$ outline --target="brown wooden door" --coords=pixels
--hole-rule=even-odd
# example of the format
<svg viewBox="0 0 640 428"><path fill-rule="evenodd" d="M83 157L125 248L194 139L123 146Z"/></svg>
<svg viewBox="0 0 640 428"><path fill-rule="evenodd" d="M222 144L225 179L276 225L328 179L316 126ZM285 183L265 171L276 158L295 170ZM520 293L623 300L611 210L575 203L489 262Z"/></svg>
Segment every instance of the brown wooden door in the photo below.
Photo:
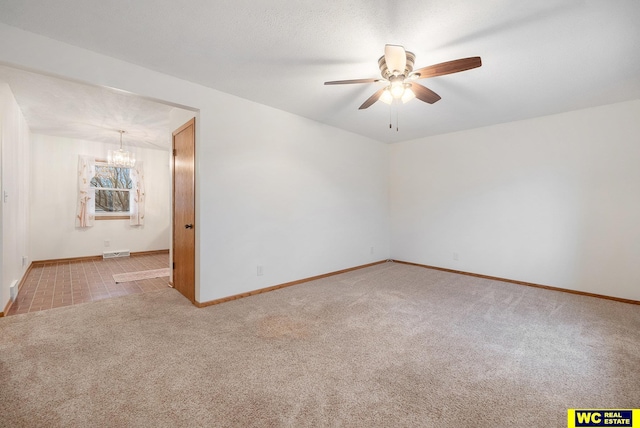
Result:
<svg viewBox="0 0 640 428"><path fill-rule="evenodd" d="M195 303L195 231L197 226L195 222L195 117L173 132L173 280L174 288L190 300Z"/></svg>

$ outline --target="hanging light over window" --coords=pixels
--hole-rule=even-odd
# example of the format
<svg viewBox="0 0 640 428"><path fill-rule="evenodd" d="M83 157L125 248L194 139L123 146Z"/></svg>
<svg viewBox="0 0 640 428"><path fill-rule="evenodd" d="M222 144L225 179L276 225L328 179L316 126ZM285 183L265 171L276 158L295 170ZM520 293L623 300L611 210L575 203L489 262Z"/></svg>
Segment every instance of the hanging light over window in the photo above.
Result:
<svg viewBox="0 0 640 428"><path fill-rule="evenodd" d="M128 151L123 150L122 135L126 132L123 130L119 130L120 136L120 146L119 150L108 150L108 157L107 161L109 165L121 167L132 168L135 166L135 153L131 153Z"/></svg>

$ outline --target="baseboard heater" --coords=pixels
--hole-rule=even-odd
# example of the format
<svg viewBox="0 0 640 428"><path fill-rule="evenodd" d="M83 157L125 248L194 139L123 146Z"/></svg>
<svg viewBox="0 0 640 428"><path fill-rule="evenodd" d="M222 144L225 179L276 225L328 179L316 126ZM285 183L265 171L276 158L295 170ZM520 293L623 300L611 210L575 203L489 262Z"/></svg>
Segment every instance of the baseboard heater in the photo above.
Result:
<svg viewBox="0 0 640 428"><path fill-rule="evenodd" d="M121 250L119 251L107 251L103 252L103 259L117 258L122 257L129 257L130 255L130 250Z"/></svg>

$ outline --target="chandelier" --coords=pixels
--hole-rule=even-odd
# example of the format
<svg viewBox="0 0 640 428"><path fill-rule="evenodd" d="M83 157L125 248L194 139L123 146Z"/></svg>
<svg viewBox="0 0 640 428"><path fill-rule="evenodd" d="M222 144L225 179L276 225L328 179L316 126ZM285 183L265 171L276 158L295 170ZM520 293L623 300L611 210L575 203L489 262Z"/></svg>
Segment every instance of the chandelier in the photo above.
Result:
<svg viewBox="0 0 640 428"><path fill-rule="evenodd" d="M133 168L135 165L135 153L131 153L128 151L123 150L122 135L126 132L123 130L119 130L120 136L120 146L119 150L108 150L108 164L119 167Z"/></svg>

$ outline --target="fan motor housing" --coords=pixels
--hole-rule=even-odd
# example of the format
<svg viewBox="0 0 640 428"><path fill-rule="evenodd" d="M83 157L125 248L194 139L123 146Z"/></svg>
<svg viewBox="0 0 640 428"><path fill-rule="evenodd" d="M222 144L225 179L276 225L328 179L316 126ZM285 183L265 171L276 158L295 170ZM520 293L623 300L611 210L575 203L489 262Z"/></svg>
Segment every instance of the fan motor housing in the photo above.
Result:
<svg viewBox="0 0 640 428"><path fill-rule="evenodd" d="M408 76L413 70L415 59L415 54L406 50L406 64L404 72L404 76ZM378 63L381 72L382 78L389 80L392 74L388 69L385 59L384 55L379 58Z"/></svg>

